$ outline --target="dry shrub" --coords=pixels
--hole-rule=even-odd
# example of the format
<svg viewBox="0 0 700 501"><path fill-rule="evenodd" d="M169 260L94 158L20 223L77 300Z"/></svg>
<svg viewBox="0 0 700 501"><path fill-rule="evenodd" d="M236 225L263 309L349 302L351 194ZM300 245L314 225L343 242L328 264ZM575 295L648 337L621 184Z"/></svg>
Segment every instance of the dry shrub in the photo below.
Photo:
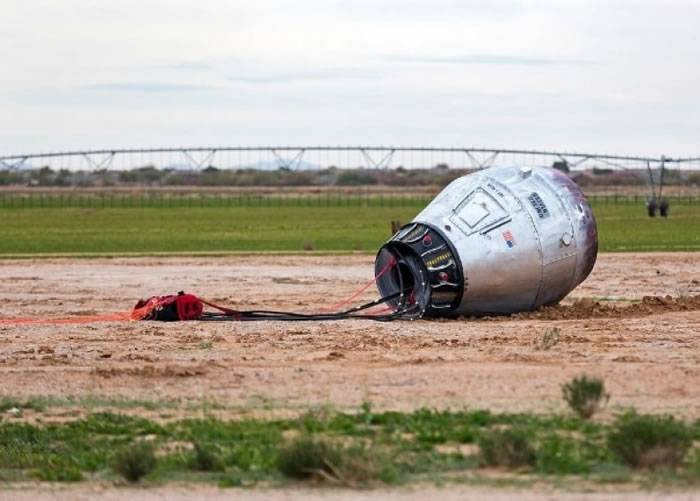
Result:
<svg viewBox="0 0 700 501"><path fill-rule="evenodd" d="M278 468L285 476L301 480L313 480L341 485L354 486L365 484L381 477L382 472L379 462L369 449L359 445L353 445L345 447L325 439L316 438L307 434L297 438L279 451Z"/></svg>
<svg viewBox="0 0 700 501"><path fill-rule="evenodd" d="M149 473L155 468L156 460L153 446L149 443L141 442L139 443L130 445L118 451L115 455L113 461L113 469L130 482L136 482Z"/></svg>
<svg viewBox="0 0 700 501"><path fill-rule="evenodd" d="M542 336L537 337L534 342L535 349L538 351L546 351L550 349L554 346L559 343L561 331L558 327L554 327L550 329L546 329Z"/></svg>
<svg viewBox="0 0 700 501"><path fill-rule="evenodd" d="M592 377L591 378L584 376L577 377L562 386L563 397L573 411L577 413L582 419L589 419L600 409L603 404L609 400L610 395L605 392L604 383L601 379Z"/></svg>
<svg viewBox="0 0 700 501"><path fill-rule="evenodd" d="M671 468L680 465L692 445L692 436L691 429L685 423L670 416L639 415L633 410L619 417L607 439L608 447L617 457L630 466L637 468Z"/></svg>
<svg viewBox="0 0 700 501"><path fill-rule="evenodd" d="M534 465L536 461L536 453L530 436L527 431L519 428L508 428L491 430L483 434L479 438L478 443L481 453L482 462L489 466L515 467L530 466Z"/></svg>

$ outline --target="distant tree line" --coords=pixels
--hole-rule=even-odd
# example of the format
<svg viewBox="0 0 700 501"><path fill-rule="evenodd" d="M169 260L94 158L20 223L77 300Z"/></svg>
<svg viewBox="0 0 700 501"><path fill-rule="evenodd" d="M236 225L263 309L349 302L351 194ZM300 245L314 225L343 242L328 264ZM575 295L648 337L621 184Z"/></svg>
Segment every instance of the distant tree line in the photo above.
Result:
<svg viewBox="0 0 700 501"><path fill-rule="evenodd" d="M0 186L74 187L185 186L220 187L259 187L368 186L376 185L393 186L442 186L471 171L464 169L454 169L445 164L438 164L432 168L418 169L406 169L402 167L391 169L345 169L334 167L315 170L292 170L284 167L274 170L246 169L223 169L212 166L199 170L159 169L151 165L128 170L95 170L91 171L62 169L55 170L47 166L35 169L17 170L0 170ZM553 167L568 173L581 186L606 186L643 185L649 182L645 171L614 171L603 168L596 168L582 172L571 173L566 162L556 162ZM678 170L666 170L664 182L668 184L700 184L700 173L686 173L683 177Z"/></svg>
<svg viewBox="0 0 700 501"><path fill-rule="evenodd" d="M284 167L274 170L246 169L222 169L212 166L199 170L159 169L151 165L128 170L111 170L75 171L66 169L54 170L49 167L27 170L0 170L0 185L11 185L49 187L110 187L133 186L165 186L242 187L259 186L263 187L288 186L365 186L378 185L401 186L427 186L444 185L469 171L462 169L449 169L445 164L428 169L407 169L400 167L393 169L343 169L335 167L315 170L292 170Z"/></svg>

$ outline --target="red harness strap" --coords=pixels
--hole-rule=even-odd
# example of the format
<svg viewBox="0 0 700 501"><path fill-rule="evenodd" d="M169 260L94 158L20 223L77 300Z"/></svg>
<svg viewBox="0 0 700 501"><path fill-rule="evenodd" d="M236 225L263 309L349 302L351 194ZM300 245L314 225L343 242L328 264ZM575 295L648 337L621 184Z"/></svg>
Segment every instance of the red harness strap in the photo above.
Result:
<svg viewBox="0 0 700 501"><path fill-rule="evenodd" d="M198 320L202 318L204 311L204 304L220 311L226 315L236 318L240 316L239 312L204 300L192 294L187 294L181 291L177 295L159 296L153 296L147 299L140 300L135 306L132 313L132 319L141 320L178 321Z"/></svg>
<svg viewBox="0 0 700 501"><path fill-rule="evenodd" d="M202 316L204 308L203 302L195 295L180 292L176 295L160 296L153 296L147 299L143 299L138 301L134 308L132 318L139 320L180 321L197 320Z"/></svg>
<svg viewBox="0 0 700 501"><path fill-rule="evenodd" d="M229 316L235 317L237 318L241 316L241 314L239 311L220 306L214 303L212 303L200 298L198 298L203 304L211 307L220 311L225 314Z"/></svg>

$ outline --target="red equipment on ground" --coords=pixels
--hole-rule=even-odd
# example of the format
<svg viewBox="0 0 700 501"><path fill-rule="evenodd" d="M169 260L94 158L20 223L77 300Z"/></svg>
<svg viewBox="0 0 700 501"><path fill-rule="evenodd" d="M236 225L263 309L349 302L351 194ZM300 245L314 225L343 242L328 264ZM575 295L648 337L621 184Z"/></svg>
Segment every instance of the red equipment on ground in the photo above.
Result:
<svg viewBox="0 0 700 501"><path fill-rule="evenodd" d="M285 311L259 310L236 310L218 305L191 294L181 291L174 295L154 296L139 300L131 311L97 315L85 315L57 318L28 317L0 318L0 325L41 325L77 324L110 321L144 320L165 321L245 321L268 320L297 321L341 320L350 318L389 321L399 318L416 303L409 288L361 305L338 311L337 309L347 305L354 301L383 275L395 267L396 262L392 259L372 280L346 299L317 313L301 313ZM400 297L399 308L387 307L385 303ZM217 311L204 311L206 306ZM382 309L372 309L384 305Z"/></svg>

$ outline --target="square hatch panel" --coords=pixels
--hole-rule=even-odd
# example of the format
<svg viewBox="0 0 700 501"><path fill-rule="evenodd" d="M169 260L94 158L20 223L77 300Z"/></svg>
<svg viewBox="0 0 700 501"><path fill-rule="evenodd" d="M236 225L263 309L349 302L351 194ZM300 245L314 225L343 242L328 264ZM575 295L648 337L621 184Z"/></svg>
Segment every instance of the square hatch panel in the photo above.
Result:
<svg viewBox="0 0 700 501"><path fill-rule="evenodd" d="M486 232L491 228L499 225L510 219L508 214L501 204L491 195L482 189L477 188L461 201L453 211L453 215L450 218L451 222L457 226L461 231L468 235L478 232Z"/></svg>

